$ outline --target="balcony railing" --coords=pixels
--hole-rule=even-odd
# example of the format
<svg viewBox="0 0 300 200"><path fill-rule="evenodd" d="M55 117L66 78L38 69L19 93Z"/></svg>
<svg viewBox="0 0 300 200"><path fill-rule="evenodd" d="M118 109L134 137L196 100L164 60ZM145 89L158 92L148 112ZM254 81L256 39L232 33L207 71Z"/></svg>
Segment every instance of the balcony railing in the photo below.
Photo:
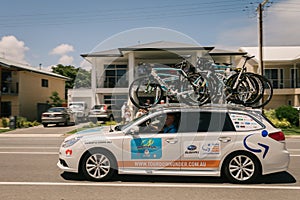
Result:
<svg viewBox="0 0 300 200"><path fill-rule="evenodd" d="M269 79L274 89L279 89L290 88L288 89L293 88L300 88L300 80L288 79Z"/></svg>
<svg viewBox="0 0 300 200"><path fill-rule="evenodd" d="M6 82L2 82L1 85L1 94L4 95L17 95L19 91L18 90L18 83L16 82L10 82L4 81Z"/></svg>

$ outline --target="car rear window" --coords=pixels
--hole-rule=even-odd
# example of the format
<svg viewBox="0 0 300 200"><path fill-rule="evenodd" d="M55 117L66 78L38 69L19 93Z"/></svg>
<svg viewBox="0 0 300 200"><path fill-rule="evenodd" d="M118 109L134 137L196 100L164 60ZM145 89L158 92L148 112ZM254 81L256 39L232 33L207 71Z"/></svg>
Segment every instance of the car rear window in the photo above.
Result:
<svg viewBox="0 0 300 200"><path fill-rule="evenodd" d="M60 112L65 110L65 108L61 108L53 107L55 108L51 108L47 111L50 112Z"/></svg>
<svg viewBox="0 0 300 200"><path fill-rule="evenodd" d="M105 105L95 105L93 109L102 109L104 106Z"/></svg>

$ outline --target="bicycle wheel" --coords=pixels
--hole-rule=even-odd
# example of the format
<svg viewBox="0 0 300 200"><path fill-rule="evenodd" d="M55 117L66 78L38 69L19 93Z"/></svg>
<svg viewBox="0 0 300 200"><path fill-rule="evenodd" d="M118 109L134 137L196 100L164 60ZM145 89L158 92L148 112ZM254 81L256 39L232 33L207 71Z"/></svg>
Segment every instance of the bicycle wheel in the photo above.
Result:
<svg viewBox="0 0 300 200"><path fill-rule="evenodd" d="M210 101L209 90L207 86L207 81L198 73L194 74L189 75L189 80L184 80L186 81L182 82L181 88L181 92L178 96L179 101L185 103L189 105L195 105L200 106L209 102ZM190 83L194 83L194 86Z"/></svg>
<svg viewBox="0 0 300 200"><path fill-rule="evenodd" d="M226 89L227 87L226 94L226 99L228 102L232 102L237 104L241 104L247 106L248 106L254 102L258 102L256 101L261 98L259 89L260 80L256 80L256 78L251 76L250 74L244 73L239 78L238 74L235 74L229 78L226 82Z"/></svg>
<svg viewBox="0 0 300 200"><path fill-rule="evenodd" d="M261 87L258 90L260 94L260 98L255 101L252 102L247 104L247 106L249 106L253 108L260 108L268 104L272 98L273 94L273 88L271 83L268 79L263 76L257 74L251 73L246 73L249 74L251 78L255 78L255 79L260 81L259 87Z"/></svg>
<svg viewBox="0 0 300 200"><path fill-rule="evenodd" d="M141 77L132 82L129 89L129 96L131 101L136 107L141 108L149 108L155 105L160 102L163 96L163 92L161 87L159 83L152 77ZM146 103L147 100L150 100L151 104Z"/></svg>

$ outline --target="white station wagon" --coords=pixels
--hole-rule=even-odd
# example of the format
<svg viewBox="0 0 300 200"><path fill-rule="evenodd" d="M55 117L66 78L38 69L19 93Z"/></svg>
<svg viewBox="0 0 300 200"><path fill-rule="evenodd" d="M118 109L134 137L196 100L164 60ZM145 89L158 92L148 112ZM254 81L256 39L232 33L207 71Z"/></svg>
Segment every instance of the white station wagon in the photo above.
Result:
<svg viewBox="0 0 300 200"><path fill-rule="evenodd" d="M58 166L62 170L68 172L82 173L89 180L103 181L109 179L115 174L164 175L197 176L225 176L230 182L239 183L245 183L254 182L259 176L287 170L289 163L289 153L286 148L285 137L282 131L276 128L261 114L257 111L240 107L214 105L199 107L184 107L166 105L157 108L125 125L116 126L114 131L103 127L85 130L66 138L60 147ZM164 128L165 121L168 115L175 116L174 124L176 131L164 133L160 131Z"/></svg>

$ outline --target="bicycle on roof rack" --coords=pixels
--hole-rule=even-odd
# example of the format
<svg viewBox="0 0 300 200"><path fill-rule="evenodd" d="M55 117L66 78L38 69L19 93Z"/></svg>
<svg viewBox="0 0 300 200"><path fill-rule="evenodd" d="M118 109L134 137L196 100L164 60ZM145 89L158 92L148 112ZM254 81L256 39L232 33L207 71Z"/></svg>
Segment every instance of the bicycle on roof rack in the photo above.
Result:
<svg viewBox="0 0 300 200"><path fill-rule="evenodd" d="M194 105L198 103L200 95L196 91L196 87L200 87L197 84L204 82L204 80L200 81L199 79L203 79L200 75L197 80L193 80L190 78L193 73L194 75L196 70L194 66L189 64L185 56L182 61L173 67L153 67L149 76L144 76L139 78L132 82L129 89L129 96L131 101L136 107L141 108L149 108L159 103L162 99L165 92L168 97L172 99L176 98L181 101L190 105ZM150 100L151 103L146 102L146 99ZM201 91L203 93L207 93L207 91ZM203 89L207 89L204 86Z"/></svg>
<svg viewBox="0 0 300 200"><path fill-rule="evenodd" d="M149 76L139 78L132 82L129 89L129 96L132 103L139 108L149 108L159 103L162 99L165 93L168 98L177 98L178 101L191 105L196 105L200 106L207 103L230 103L241 104L248 107L257 108L264 106L270 101L273 93L273 89L269 80L264 77L257 74L246 72L246 62L254 57L246 57L242 67L234 69L234 73L228 76L219 70L215 70L216 66L215 64L206 58L197 58L197 68L188 63L185 57L184 59L173 68L167 67L153 67ZM225 69L232 66L223 65ZM145 101L145 99L149 99L150 103ZM268 98L263 98L265 94Z"/></svg>
<svg viewBox="0 0 300 200"><path fill-rule="evenodd" d="M198 67L200 68L200 72L196 76L201 76L205 77L205 85L212 85L209 87L214 89L209 96L210 102L215 103L231 103L240 104L247 107L258 108L262 107L269 103L273 95L273 88L269 80L263 76L250 72L246 72L246 62L255 56L243 56L245 60L241 68L233 68L230 64L218 65L214 63L203 65L197 63ZM230 68L233 73L227 75L224 71ZM223 68L220 71L220 67Z"/></svg>

